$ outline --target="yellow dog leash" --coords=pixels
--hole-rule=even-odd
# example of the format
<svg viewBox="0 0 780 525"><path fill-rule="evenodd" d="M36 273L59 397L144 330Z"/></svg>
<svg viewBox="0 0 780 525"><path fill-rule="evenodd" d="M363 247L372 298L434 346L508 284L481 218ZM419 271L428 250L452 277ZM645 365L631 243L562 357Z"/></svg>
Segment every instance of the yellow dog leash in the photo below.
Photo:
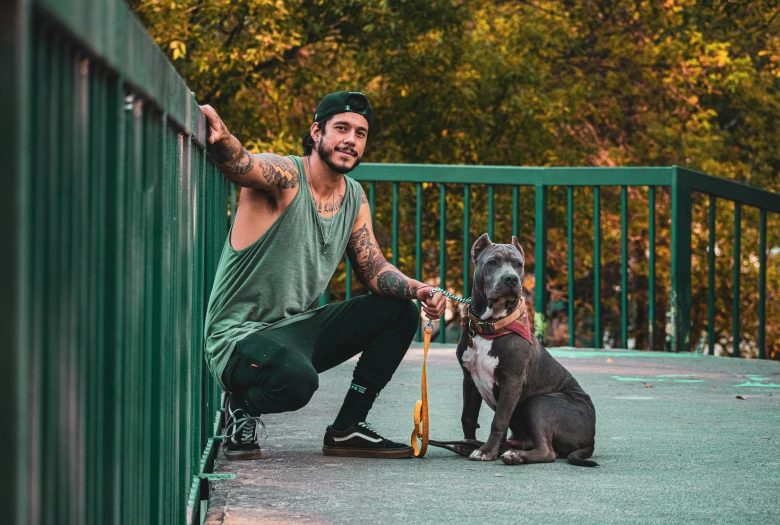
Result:
<svg viewBox="0 0 780 525"><path fill-rule="evenodd" d="M423 457L427 450L429 439L429 421L427 391L427 375L426 371L427 357L430 344L433 324L430 319L424 328L424 354L422 370L421 391L421 395L422 399L416 402L414 410L414 429L411 436L411 446L413 447L415 457Z"/></svg>
<svg viewBox="0 0 780 525"><path fill-rule="evenodd" d="M411 445L414 450L415 457L424 457L429 443L435 446L446 448L462 455L469 455L457 448L463 446L473 449L473 444L459 441L443 442L429 440L429 419L427 389L427 375L426 371L427 357L434 323L430 319L424 328L424 352L421 383L421 395L422 399L416 402L414 410L414 428L411 438ZM468 305L472 301L452 294L442 288L436 287L429 292L429 298L433 297L435 293L440 292L447 298ZM440 326L441 331L444 326Z"/></svg>

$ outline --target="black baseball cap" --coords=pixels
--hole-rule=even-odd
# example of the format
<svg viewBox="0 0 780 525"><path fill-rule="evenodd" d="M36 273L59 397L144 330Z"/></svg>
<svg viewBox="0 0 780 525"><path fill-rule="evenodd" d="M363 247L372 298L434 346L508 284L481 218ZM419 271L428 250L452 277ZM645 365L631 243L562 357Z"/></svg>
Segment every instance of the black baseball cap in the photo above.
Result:
<svg viewBox="0 0 780 525"><path fill-rule="evenodd" d="M363 93L350 91L339 91L325 96L318 105L313 118L313 122L320 122L336 114L347 112L353 112L365 116L370 130L373 122L373 112L370 104L367 98ZM310 137L310 133L307 134L303 141Z"/></svg>

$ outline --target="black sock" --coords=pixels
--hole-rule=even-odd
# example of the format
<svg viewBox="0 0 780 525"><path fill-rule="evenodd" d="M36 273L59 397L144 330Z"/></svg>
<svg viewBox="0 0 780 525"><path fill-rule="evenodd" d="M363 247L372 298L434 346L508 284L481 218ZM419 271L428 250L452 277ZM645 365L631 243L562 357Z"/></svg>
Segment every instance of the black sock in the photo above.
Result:
<svg viewBox="0 0 780 525"><path fill-rule="evenodd" d="M353 424L365 421L368 413L379 394L378 390L365 387L352 383L341 408L332 426L337 430L342 430Z"/></svg>

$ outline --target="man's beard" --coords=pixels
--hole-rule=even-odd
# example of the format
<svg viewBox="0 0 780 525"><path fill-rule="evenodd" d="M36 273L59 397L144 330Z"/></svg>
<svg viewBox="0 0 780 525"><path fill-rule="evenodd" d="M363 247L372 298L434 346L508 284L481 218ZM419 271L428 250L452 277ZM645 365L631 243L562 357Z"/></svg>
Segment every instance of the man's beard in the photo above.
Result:
<svg viewBox="0 0 780 525"><path fill-rule="evenodd" d="M342 174L346 174L352 171L360 164L362 157L358 156L355 163L352 167L347 167L338 165L333 162L332 157L336 152L335 148L327 150L324 145L324 141L321 140L317 147L317 151L319 156L332 171Z"/></svg>

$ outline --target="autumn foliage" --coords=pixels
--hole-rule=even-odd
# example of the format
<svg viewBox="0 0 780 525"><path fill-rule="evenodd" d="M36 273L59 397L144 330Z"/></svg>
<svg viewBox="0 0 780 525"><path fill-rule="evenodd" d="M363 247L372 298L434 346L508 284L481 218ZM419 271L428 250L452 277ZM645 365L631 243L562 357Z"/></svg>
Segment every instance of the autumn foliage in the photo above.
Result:
<svg viewBox="0 0 780 525"><path fill-rule="evenodd" d="M300 155L300 144L318 100L331 90L354 89L368 93L376 112L365 162L552 166L682 166L775 191L780 190L780 19L775 3L758 0L733 1L659 0L504 1L448 0L256 0L170 1L130 0L131 6L201 101L215 107L234 134L253 150ZM630 337L637 348L648 348L647 273L647 188L631 188L629 212ZM552 343L568 344L565 197L563 188L550 194L549 338ZM577 345L592 346L592 191L584 188L575 194L575 256ZM604 250L602 255L604 344L615 344L620 331L619 291L620 249L619 190L603 190L602 219ZM740 307L743 354L755 355L757 333L758 269L758 210L743 209ZM718 202L717 229L716 334L719 347L727 354L731 347L732 280L732 203ZM693 227L692 348L701 350L707 315L707 198L696 195ZM770 213L768 225L766 353L780 358L780 220ZM669 257L668 192L658 191L656 348L662 348L668 307ZM459 293L462 271L462 186L448 188L448 287ZM424 277L438 284L438 186L426 185ZM414 188L402 188L400 269L414 271ZM496 241L506 242L511 234L511 189L497 188ZM533 253L533 194L522 190L521 240ZM472 235L486 230L485 188L474 187ZM389 247L389 198L377 199L380 244ZM333 287L336 299L343 293L343 279Z"/></svg>

